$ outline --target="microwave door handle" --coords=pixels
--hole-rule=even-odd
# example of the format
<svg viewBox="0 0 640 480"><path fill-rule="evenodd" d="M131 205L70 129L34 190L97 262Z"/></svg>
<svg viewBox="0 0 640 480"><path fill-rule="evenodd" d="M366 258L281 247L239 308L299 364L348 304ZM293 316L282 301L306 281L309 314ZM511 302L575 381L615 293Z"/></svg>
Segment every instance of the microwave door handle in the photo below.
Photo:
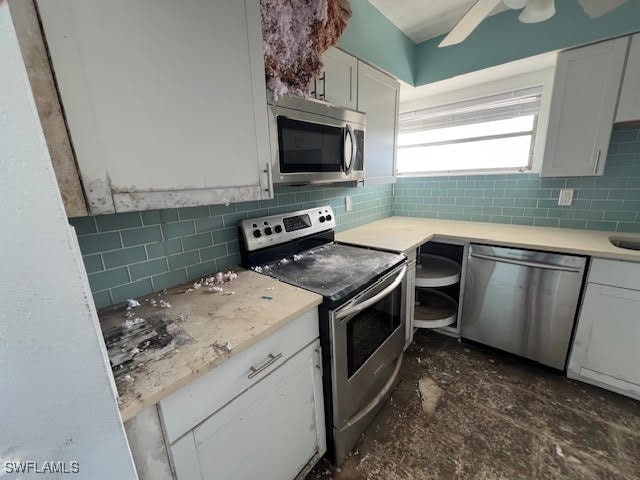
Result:
<svg viewBox="0 0 640 480"><path fill-rule="evenodd" d="M347 166L347 152L345 151L343 160L345 173L347 175L351 174L357 154L357 148L356 141L353 129L350 123L346 123L345 147L346 143L347 135L351 140L351 144L350 161Z"/></svg>
<svg viewBox="0 0 640 480"><path fill-rule="evenodd" d="M382 299L390 293L404 280L407 271L407 267L405 264L393 282L387 287L373 297L351 307L341 311L336 314L336 319L339 320L341 319L359 312Z"/></svg>

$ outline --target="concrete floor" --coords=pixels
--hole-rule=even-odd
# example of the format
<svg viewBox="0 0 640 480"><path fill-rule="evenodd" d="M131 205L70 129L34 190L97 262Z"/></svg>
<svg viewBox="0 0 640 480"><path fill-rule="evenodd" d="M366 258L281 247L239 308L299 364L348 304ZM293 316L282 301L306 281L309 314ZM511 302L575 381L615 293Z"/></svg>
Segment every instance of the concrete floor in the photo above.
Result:
<svg viewBox="0 0 640 480"><path fill-rule="evenodd" d="M406 354L398 386L351 455L338 470L322 459L306 480L411 479L640 479L640 402L594 387L567 379L562 375L508 355L461 343L439 334L420 331Z"/></svg>

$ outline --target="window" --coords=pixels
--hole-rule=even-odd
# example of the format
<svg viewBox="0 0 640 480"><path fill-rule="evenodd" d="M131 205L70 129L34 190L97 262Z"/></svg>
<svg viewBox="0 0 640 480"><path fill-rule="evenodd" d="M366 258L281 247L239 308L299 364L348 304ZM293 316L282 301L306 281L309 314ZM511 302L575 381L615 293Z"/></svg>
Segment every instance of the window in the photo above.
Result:
<svg viewBox="0 0 640 480"><path fill-rule="evenodd" d="M399 175L462 172L523 171L531 169L533 148L542 87L535 87L470 101L400 114L397 160Z"/></svg>

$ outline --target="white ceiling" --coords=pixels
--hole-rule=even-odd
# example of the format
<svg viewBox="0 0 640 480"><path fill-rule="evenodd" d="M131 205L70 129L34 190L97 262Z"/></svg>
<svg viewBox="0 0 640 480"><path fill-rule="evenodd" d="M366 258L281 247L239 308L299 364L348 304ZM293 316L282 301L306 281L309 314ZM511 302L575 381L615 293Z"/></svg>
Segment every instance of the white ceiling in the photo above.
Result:
<svg viewBox="0 0 640 480"><path fill-rule="evenodd" d="M470 7L474 4L476 0L369 0L381 13L416 43L447 33L462 17ZM506 9L502 4L492 13L494 14L504 11Z"/></svg>

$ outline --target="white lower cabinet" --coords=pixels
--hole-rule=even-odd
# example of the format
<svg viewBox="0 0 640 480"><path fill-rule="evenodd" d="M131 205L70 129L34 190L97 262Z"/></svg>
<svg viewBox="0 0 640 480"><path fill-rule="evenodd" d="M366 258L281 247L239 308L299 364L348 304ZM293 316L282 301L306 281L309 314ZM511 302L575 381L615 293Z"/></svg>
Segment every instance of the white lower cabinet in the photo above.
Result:
<svg viewBox="0 0 640 480"><path fill-rule="evenodd" d="M274 480L293 479L304 470L309 461L325 450L325 437L321 377L320 341L316 341L246 392L235 399L169 447L178 480L205 479L253 479Z"/></svg>
<svg viewBox="0 0 640 480"><path fill-rule="evenodd" d="M404 252L408 259L407 269L405 315L406 323L405 344L404 349L406 350L413 341L414 329L415 296L417 249Z"/></svg>
<svg viewBox="0 0 640 480"><path fill-rule="evenodd" d="M630 268L635 269L640 277L640 264L631 264L624 262L603 261L595 259L592 265L588 283L584 296L568 367L568 377L596 385L640 400L640 313L640 290L624 287L628 286L638 286L631 283L621 286L604 285L593 281L603 281L616 272L620 273L616 279L624 278L623 273Z"/></svg>
<svg viewBox="0 0 640 480"><path fill-rule="evenodd" d="M256 479L290 480L304 478L326 451L325 421L322 382L322 362L317 309L313 309L288 323L256 343L162 400L125 423L125 428L140 480L197 480Z"/></svg>

